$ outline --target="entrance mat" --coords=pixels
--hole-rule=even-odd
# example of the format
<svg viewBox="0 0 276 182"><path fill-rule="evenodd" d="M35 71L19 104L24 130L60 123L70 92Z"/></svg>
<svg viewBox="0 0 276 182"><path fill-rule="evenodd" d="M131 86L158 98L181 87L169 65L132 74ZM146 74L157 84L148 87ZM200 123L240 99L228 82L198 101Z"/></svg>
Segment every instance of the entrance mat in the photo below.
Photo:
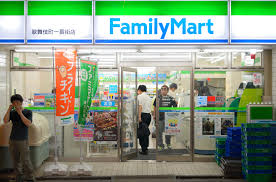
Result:
<svg viewBox="0 0 276 182"><path fill-rule="evenodd" d="M178 155L189 154L189 151L186 149L166 149L158 151L159 154L166 155ZM149 149L148 151L148 155L141 155L139 152L137 158L132 159L135 160L156 160L156 149Z"/></svg>
<svg viewBox="0 0 276 182"><path fill-rule="evenodd" d="M143 181L148 182L176 182L176 176L133 176L129 177L125 176L115 176L111 178L111 181L114 182L139 182Z"/></svg>

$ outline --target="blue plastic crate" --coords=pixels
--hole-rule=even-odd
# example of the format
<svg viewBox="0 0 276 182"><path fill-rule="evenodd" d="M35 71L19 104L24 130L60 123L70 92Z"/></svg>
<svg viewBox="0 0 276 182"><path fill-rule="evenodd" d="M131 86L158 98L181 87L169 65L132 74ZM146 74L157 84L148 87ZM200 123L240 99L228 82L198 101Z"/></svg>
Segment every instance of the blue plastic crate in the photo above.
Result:
<svg viewBox="0 0 276 182"><path fill-rule="evenodd" d="M272 172L272 170L246 170L247 174L271 174Z"/></svg>
<svg viewBox="0 0 276 182"><path fill-rule="evenodd" d="M216 144L216 147L220 149L224 149L225 148L225 144Z"/></svg>
<svg viewBox="0 0 276 182"><path fill-rule="evenodd" d="M271 136L243 136L242 140L243 139L245 140L243 141L250 140L271 140L272 139Z"/></svg>
<svg viewBox="0 0 276 182"><path fill-rule="evenodd" d="M271 132L271 128L270 127L268 128L245 128L245 130L243 131L250 132Z"/></svg>
<svg viewBox="0 0 276 182"><path fill-rule="evenodd" d="M268 148L272 148L272 145L270 144L247 144L243 147L248 148L253 148L257 149Z"/></svg>
<svg viewBox="0 0 276 182"><path fill-rule="evenodd" d="M272 165L272 161L246 161L246 164L251 166L266 165L267 166L268 165Z"/></svg>
<svg viewBox="0 0 276 182"><path fill-rule="evenodd" d="M272 153L245 153L245 158L246 156L251 157L271 157L272 155Z"/></svg>

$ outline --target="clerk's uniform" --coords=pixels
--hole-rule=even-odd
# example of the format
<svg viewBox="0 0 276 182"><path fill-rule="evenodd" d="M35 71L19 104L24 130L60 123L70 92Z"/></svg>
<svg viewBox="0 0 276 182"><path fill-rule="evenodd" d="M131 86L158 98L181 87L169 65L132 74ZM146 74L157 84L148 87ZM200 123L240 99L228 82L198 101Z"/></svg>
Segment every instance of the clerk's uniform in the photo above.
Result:
<svg viewBox="0 0 276 182"><path fill-rule="evenodd" d="M139 106L142 106L141 118L142 122L149 126L151 121L151 104L152 100L151 99L146 93L146 92L141 93L143 94L138 95L138 102ZM140 138L139 137L139 142L141 146L143 152L147 151L147 149L149 145L149 136L145 136Z"/></svg>

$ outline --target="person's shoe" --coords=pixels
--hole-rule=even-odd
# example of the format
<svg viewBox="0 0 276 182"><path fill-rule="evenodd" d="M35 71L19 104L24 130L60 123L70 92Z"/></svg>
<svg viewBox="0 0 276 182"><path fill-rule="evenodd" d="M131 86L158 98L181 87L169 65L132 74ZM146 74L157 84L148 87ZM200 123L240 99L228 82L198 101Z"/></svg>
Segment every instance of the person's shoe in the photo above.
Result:
<svg viewBox="0 0 276 182"><path fill-rule="evenodd" d="M146 151L139 151L139 154L143 155L147 155L149 153Z"/></svg>
<svg viewBox="0 0 276 182"><path fill-rule="evenodd" d="M171 144L167 144L167 147L170 151L172 149Z"/></svg>
<svg viewBox="0 0 276 182"><path fill-rule="evenodd" d="M164 150L164 146L158 146L158 150Z"/></svg>
<svg viewBox="0 0 276 182"><path fill-rule="evenodd" d="M32 177L28 177L24 178L24 181L29 182L37 182L36 178L33 176Z"/></svg>
<svg viewBox="0 0 276 182"><path fill-rule="evenodd" d="M23 175L17 175L15 179L15 182L23 182L24 178L23 180Z"/></svg>

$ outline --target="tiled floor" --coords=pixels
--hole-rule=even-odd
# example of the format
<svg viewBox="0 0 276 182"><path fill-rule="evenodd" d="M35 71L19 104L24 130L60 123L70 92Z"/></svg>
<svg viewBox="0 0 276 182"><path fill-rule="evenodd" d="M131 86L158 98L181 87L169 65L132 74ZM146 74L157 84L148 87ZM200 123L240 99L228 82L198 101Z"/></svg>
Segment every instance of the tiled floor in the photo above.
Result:
<svg viewBox="0 0 276 182"><path fill-rule="evenodd" d="M118 176L161 176L159 175L166 176L173 176L192 177L196 176L197 177L206 177L204 176L213 177L218 177L223 176L221 169L216 163L210 162L166 162L144 161L133 161L129 162L98 162L88 163L93 169L92 176L95 177ZM38 170L36 175L39 177L44 177L43 171L46 165L50 163L46 163ZM78 163L66 163L69 167L72 165Z"/></svg>

